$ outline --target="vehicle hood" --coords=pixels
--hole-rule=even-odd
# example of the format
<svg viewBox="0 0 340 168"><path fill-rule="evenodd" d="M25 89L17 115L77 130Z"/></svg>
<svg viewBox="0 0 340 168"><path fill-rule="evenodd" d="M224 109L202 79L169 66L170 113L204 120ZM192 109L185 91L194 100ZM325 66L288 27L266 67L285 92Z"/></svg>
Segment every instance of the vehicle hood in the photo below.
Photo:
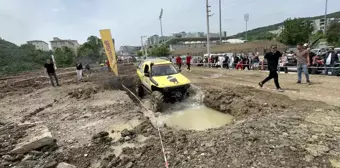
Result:
<svg viewBox="0 0 340 168"><path fill-rule="evenodd" d="M180 73L177 74L164 76L153 76L152 78L158 83L158 87L162 88L169 87L179 86L183 85L190 84L190 80L188 79Z"/></svg>

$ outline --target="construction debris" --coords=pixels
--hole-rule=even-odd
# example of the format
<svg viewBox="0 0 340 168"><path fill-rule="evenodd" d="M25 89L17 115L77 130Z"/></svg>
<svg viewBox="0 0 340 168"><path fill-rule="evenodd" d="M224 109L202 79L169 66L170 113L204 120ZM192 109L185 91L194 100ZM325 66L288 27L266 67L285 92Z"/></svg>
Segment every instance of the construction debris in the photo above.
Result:
<svg viewBox="0 0 340 168"><path fill-rule="evenodd" d="M55 144L55 139L52 138L52 134L51 133L47 127L43 125L39 125L31 128L27 130L28 134L26 134L26 136L19 140L19 142L16 146L10 153L20 154L24 154L29 152L32 150L38 149L45 146L52 145L54 142Z"/></svg>

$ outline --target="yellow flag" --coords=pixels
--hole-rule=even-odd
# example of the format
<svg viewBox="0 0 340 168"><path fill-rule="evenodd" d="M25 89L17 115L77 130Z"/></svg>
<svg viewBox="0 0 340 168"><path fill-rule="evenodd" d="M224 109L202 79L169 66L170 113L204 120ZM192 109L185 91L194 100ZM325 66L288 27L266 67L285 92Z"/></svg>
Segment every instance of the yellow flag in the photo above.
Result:
<svg viewBox="0 0 340 168"><path fill-rule="evenodd" d="M117 58L116 58L114 45L110 30L111 29L103 29L105 30L100 30L100 33L103 44L103 46L105 50L110 66L111 70L118 76L118 71Z"/></svg>

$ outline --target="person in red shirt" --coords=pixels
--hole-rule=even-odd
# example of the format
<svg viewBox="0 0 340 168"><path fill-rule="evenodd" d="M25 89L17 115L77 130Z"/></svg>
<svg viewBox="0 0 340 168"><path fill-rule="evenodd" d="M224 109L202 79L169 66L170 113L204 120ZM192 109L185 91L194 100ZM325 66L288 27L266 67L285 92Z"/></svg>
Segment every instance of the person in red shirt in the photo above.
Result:
<svg viewBox="0 0 340 168"><path fill-rule="evenodd" d="M110 64L108 59L106 63L107 65L107 66L109 73L111 69L110 68Z"/></svg>
<svg viewBox="0 0 340 168"><path fill-rule="evenodd" d="M211 56L208 56L208 66L210 69L212 61Z"/></svg>
<svg viewBox="0 0 340 168"><path fill-rule="evenodd" d="M192 58L189 54L188 52L187 55L186 59L187 67L188 71L191 71L190 67L191 63L191 60Z"/></svg>
<svg viewBox="0 0 340 168"><path fill-rule="evenodd" d="M181 68L182 62L182 58L178 55L176 58L176 63L178 66L180 70Z"/></svg>

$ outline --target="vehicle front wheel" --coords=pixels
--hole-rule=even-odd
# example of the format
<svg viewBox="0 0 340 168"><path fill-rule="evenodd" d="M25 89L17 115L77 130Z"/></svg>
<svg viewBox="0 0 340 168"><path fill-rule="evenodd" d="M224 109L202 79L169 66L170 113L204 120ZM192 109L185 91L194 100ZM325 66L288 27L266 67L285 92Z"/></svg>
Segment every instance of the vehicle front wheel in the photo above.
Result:
<svg viewBox="0 0 340 168"><path fill-rule="evenodd" d="M151 107L152 105L151 110L154 112L162 112L163 103L164 99L164 97L162 93L158 91L153 91L151 95Z"/></svg>

